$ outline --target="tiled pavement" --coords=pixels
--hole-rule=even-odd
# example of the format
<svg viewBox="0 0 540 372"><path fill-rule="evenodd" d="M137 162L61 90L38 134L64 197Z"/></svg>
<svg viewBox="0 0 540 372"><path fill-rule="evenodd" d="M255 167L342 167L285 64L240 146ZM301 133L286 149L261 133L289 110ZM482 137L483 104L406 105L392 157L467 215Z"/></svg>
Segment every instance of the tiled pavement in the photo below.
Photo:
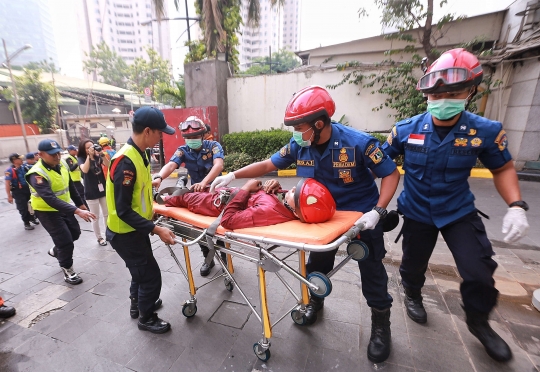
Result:
<svg viewBox="0 0 540 372"><path fill-rule="evenodd" d="M155 335L137 330L136 321L128 317L129 301L128 297L129 275L123 263L110 246L99 247L91 230L91 224L80 221L84 231L75 249L75 268L85 280L80 286L70 286L65 283L55 260L45 254L52 241L40 225L33 231L24 231L15 207L8 204L4 194L0 193L0 229L4 241L0 248L0 295L18 310L16 316L0 323L0 371L336 371L540 371L540 314L529 305L532 291L540 286L540 250L538 225L540 206L538 198L539 183L521 183L524 197L532 206L528 216L532 229L528 237L514 247L503 244L500 228L504 206L498 197L490 180L476 179L470 181L477 198L477 207L492 217L484 222L497 254L496 282L501 294L499 303L491 318L491 324L509 344L514 353L514 359L505 365L492 361L475 338L468 332L460 305L459 280L452 258L441 239L432 258L424 293L424 302L430 317L426 325L416 324L407 317L403 308L399 275L400 245L393 242L398 230L387 234L387 256L385 263L390 278L389 290L394 299L392 311L392 353L387 362L375 366L367 360L366 349L370 333L370 312L362 295L358 269L352 261L332 278L333 290L317 323L309 327L295 326L288 315L273 330L271 357L268 362L260 362L252 352L253 344L260 339L260 324L245 306L237 289L228 293L220 279L201 289L197 296L198 313L192 318L186 319L181 313L183 301L188 298L188 285L165 247L153 236L155 254L162 270L163 280L161 317L171 322L173 331L163 335ZM269 309L274 320L293 306L294 301L274 274L268 273ZM235 259L236 278L254 305L259 308L255 265ZM201 257L198 248L192 248L195 280L202 283L198 273ZM285 188L296 184L295 178L281 180ZM296 290L299 284L287 274L282 274ZM288 250L280 248L279 254L286 254Z"/></svg>

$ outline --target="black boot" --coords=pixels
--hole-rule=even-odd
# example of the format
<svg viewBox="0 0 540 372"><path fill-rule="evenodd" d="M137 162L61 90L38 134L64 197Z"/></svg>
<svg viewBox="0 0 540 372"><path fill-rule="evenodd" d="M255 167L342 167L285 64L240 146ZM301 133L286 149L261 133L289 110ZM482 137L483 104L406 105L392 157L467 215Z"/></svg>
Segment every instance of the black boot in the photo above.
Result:
<svg viewBox="0 0 540 372"><path fill-rule="evenodd" d="M204 261L200 268L200 275L204 277L209 275L211 270L215 265L215 263L213 259L210 263L211 264L207 264Z"/></svg>
<svg viewBox="0 0 540 372"><path fill-rule="evenodd" d="M488 355L497 361L502 362L509 361L512 357L512 352L507 344L491 327L488 322L488 313L483 313L468 311L466 311L466 322L469 330L483 345Z"/></svg>
<svg viewBox="0 0 540 372"><path fill-rule="evenodd" d="M130 314L131 318L135 319L139 317L138 299L134 298L135 297L130 297L131 302L130 309ZM155 310L159 309L162 305L162 301L163 300L159 299L155 302L155 305L154 310Z"/></svg>
<svg viewBox="0 0 540 372"><path fill-rule="evenodd" d="M421 290L417 290L404 287L405 292L404 303L406 308L407 314L411 319L417 323L423 324L427 322L427 314L424 308L422 301Z"/></svg>
<svg viewBox="0 0 540 372"><path fill-rule="evenodd" d="M372 325L370 341L368 347L367 354L369 360L375 363L382 363L387 359L390 353L391 334L390 325L390 308L382 310L371 308L372 312Z"/></svg>
<svg viewBox="0 0 540 372"><path fill-rule="evenodd" d="M0 308L0 318L8 318L14 315L16 312L15 308L10 306L1 305Z"/></svg>
<svg viewBox="0 0 540 372"><path fill-rule="evenodd" d="M158 334L164 333L170 330L170 323L163 320L158 317L157 313L152 313L150 316L146 317L143 315L140 316L138 322L138 328L141 330L147 331Z"/></svg>
<svg viewBox="0 0 540 372"><path fill-rule="evenodd" d="M306 312L305 314L307 322L303 325L310 325L316 322L317 318L317 312L323 308L324 304L324 298L320 298L315 296L311 296L310 301L306 307Z"/></svg>

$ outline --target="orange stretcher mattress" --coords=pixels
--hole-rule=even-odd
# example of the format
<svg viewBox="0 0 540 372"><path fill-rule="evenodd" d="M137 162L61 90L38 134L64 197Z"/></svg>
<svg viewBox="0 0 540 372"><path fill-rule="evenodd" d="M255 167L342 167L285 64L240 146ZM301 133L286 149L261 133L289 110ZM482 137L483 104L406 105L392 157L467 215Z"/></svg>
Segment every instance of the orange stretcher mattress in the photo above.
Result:
<svg viewBox="0 0 540 372"><path fill-rule="evenodd" d="M337 211L332 219L323 223L313 224L303 223L298 220L262 227L257 227L237 229L233 232L249 235L284 240L292 242L319 245L327 244L333 241L351 228L358 219L362 216L362 212L348 211ZM154 212L197 227L203 229L208 227L215 219L215 217L204 216L191 212L185 208L175 207L168 207L154 203ZM217 230L217 234L223 235L228 231L221 226Z"/></svg>

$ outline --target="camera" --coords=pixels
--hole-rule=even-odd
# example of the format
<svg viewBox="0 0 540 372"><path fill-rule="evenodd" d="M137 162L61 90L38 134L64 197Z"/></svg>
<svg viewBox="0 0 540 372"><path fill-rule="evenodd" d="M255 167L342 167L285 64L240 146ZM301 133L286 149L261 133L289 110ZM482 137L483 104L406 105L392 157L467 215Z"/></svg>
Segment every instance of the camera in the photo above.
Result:
<svg viewBox="0 0 540 372"><path fill-rule="evenodd" d="M98 144L94 144L93 147L96 152L100 152L102 151L102 147Z"/></svg>

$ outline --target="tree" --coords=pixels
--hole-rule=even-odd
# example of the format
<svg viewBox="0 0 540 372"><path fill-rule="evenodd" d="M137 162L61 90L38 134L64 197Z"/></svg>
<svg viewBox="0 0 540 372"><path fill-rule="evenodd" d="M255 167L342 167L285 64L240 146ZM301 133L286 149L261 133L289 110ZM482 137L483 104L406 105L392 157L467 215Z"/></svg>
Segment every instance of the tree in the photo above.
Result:
<svg viewBox="0 0 540 372"><path fill-rule="evenodd" d="M43 72L50 73L60 73L60 69L56 69L55 63L51 61L49 62L44 59L44 60L37 62L30 62L24 66L25 69L34 70L42 70Z"/></svg>
<svg viewBox="0 0 540 372"><path fill-rule="evenodd" d="M156 88L156 94L159 100L160 101L168 104L174 108L178 106L182 107L186 107L186 97L184 80L182 74L179 81L175 81L173 86L163 83L159 83Z"/></svg>
<svg viewBox="0 0 540 372"><path fill-rule="evenodd" d="M128 67L127 72L130 88L139 94L143 94L145 87L154 87L158 84L165 84L169 86L171 77L169 63L160 57L156 51L149 46L146 50L149 58L148 60L138 57L134 60L133 64Z"/></svg>
<svg viewBox="0 0 540 372"><path fill-rule="evenodd" d="M282 49L277 52L272 53L272 58L267 57L258 57L253 60L252 66L245 71L246 74L253 75L258 75L271 73L281 73L289 71L299 66L300 62L299 58L292 52Z"/></svg>
<svg viewBox="0 0 540 372"><path fill-rule="evenodd" d="M36 70L24 69L24 75L15 78L15 82L20 101L23 117L28 118L34 123L38 125L42 133L48 133L50 129L56 129L58 128L55 122L56 109L55 98L55 91L52 83L44 83L40 81L41 70ZM13 92L9 89L3 89L2 94L13 102ZM13 109L14 103L10 103L10 109Z"/></svg>
<svg viewBox="0 0 540 372"><path fill-rule="evenodd" d="M457 17L453 14L446 14L433 26L433 0L374 0L377 7L382 10L381 27L386 28L397 28L398 32L386 35L384 38L406 42L406 45L401 48L389 50L385 53L389 57L374 66L385 73L365 75L357 68L362 64L356 60L337 65L338 70L354 69L346 74L338 84L327 86L332 89L348 82L362 87L375 89L370 93L377 93L387 95L385 101L372 110L378 111L385 107L388 107L395 110L394 118L399 120L419 114L426 110L426 104L421 93L415 89L418 77L422 75L421 65L424 54L431 63L441 54L437 47L437 43L449 30L449 22L463 20L463 16ZM410 59L405 62L396 61L392 56L410 54ZM366 16L367 12L362 8L359 12L360 17ZM441 8L448 0L443 0L438 4ZM416 47L417 42L422 46L420 52ZM469 43L470 50L474 43Z"/></svg>
<svg viewBox="0 0 540 372"><path fill-rule="evenodd" d="M125 77L128 71L128 67L124 60L115 52L111 50L107 44L103 41L95 47L88 55L85 51L85 55L89 58L83 62L83 68L86 73L91 74L95 72L101 77L101 82L123 88L126 88Z"/></svg>

